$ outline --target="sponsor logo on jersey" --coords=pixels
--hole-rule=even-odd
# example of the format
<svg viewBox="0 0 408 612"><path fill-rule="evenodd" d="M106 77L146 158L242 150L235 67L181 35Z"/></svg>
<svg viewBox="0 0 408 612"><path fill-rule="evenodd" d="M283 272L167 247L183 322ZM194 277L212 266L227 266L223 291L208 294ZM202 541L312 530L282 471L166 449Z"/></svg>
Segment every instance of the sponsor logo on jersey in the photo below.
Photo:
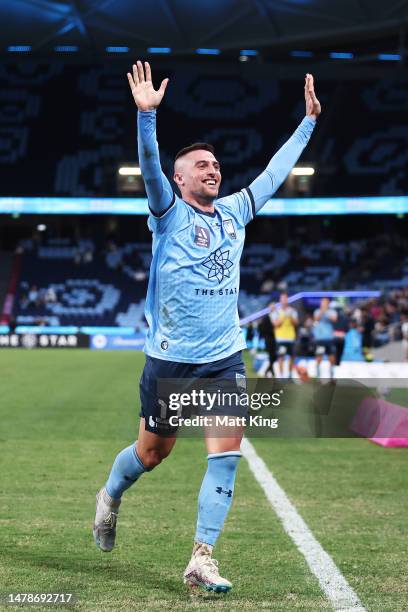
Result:
<svg viewBox="0 0 408 612"><path fill-rule="evenodd" d="M216 278L220 284L224 278L230 278L230 270L233 266L233 262L229 258L230 251L219 248L215 251L213 251L207 259L205 259L202 265L208 269L208 279Z"/></svg>
<svg viewBox="0 0 408 612"><path fill-rule="evenodd" d="M237 237L234 225L232 219L228 219L223 221L223 225L224 229L229 236L233 239L236 239Z"/></svg>
<svg viewBox="0 0 408 612"><path fill-rule="evenodd" d="M195 235L194 242L199 246L208 248L210 245L210 233L208 229L196 225L195 228Z"/></svg>
<svg viewBox="0 0 408 612"><path fill-rule="evenodd" d="M197 296L201 295L202 296L219 296L223 295L227 296L228 295L237 295L238 291L237 287L229 287L231 288L215 289L199 288L195 288L195 295Z"/></svg>
<svg viewBox="0 0 408 612"><path fill-rule="evenodd" d="M232 497L232 493L233 493L231 489L224 489L220 486L219 486L215 489L218 494L222 494L223 493L229 497L229 498Z"/></svg>

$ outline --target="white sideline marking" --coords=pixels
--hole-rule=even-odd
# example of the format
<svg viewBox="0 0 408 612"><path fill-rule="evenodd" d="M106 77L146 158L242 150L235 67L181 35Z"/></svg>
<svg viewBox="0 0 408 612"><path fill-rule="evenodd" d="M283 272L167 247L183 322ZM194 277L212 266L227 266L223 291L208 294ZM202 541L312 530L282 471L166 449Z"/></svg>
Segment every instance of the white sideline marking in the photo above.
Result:
<svg viewBox="0 0 408 612"><path fill-rule="evenodd" d="M317 578L321 588L330 602L334 610L338 612L367 612L356 594L335 564L333 560L316 539L307 525L254 448L247 438L243 438L241 446L242 454L246 459L255 478L262 488L268 500L283 524L285 530L304 557L311 571Z"/></svg>

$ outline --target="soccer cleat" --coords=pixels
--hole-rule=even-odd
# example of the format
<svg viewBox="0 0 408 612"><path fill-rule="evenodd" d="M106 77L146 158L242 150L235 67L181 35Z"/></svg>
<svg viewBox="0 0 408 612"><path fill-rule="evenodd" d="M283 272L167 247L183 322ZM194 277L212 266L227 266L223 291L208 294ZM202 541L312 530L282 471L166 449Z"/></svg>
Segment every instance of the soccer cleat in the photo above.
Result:
<svg viewBox="0 0 408 612"><path fill-rule="evenodd" d="M96 545L104 552L109 552L113 549L115 542L116 530L116 526L119 508L121 501L113 498L109 496L104 486L96 495L96 513L93 528L93 535Z"/></svg>
<svg viewBox="0 0 408 612"><path fill-rule="evenodd" d="M218 593L227 593L232 587L232 583L219 575L218 563L211 555L212 547L202 543L196 544L191 559L183 575L183 579L185 584L191 587L200 587L208 591L212 591Z"/></svg>

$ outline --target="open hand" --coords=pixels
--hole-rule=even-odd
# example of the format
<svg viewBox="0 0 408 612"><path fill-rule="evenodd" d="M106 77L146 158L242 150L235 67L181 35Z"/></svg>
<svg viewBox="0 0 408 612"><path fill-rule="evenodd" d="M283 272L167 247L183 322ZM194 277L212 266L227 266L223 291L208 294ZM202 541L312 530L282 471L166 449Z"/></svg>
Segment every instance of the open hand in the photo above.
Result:
<svg viewBox="0 0 408 612"><path fill-rule="evenodd" d="M137 61L136 65L133 65L133 77L131 73L127 73L129 83L133 97L137 106L138 110L143 111L153 110L159 106L164 95L169 79L167 78L162 81L159 89L156 91L153 87L151 75L151 69L148 62L144 62L144 68L141 61Z"/></svg>
<svg viewBox="0 0 408 612"><path fill-rule="evenodd" d="M321 112L321 107L320 103L315 94L314 87L314 79L312 74L306 74L304 92L305 90L306 115L315 120L317 119Z"/></svg>

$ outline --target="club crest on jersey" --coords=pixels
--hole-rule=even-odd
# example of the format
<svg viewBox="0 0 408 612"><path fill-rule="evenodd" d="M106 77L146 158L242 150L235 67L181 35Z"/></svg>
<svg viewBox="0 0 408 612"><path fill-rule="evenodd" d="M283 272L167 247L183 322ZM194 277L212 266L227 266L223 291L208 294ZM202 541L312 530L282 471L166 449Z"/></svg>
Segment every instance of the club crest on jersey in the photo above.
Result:
<svg viewBox="0 0 408 612"><path fill-rule="evenodd" d="M237 239L235 228L232 219L227 219L223 221L223 225L224 229L229 236L233 239Z"/></svg>
<svg viewBox="0 0 408 612"><path fill-rule="evenodd" d="M195 235L194 242L199 246L208 248L210 245L210 234L208 229L196 225L195 228Z"/></svg>

